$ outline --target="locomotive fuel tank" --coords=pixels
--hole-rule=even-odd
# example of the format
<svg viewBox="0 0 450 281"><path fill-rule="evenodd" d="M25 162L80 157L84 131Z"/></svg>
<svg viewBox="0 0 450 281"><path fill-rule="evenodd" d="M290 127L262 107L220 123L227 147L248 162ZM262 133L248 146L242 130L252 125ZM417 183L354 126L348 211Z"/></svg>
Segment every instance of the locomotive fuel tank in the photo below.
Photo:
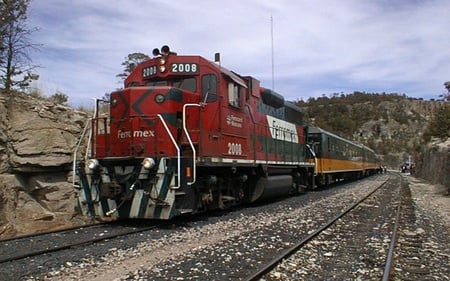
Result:
<svg viewBox="0 0 450 281"><path fill-rule="evenodd" d="M254 190L250 197L250 202L263 201L269 199L288 195L292 192L293 188L293 177L290 175L273 175L275 176L262 177L257 180Z"/></svg>

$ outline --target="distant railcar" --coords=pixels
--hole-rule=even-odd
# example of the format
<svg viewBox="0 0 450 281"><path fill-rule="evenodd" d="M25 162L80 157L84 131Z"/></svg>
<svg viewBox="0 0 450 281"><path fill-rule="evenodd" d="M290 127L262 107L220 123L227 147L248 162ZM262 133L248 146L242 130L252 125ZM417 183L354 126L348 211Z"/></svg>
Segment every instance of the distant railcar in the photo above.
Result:
<svg viewBox="0 0 450 281"><path fill-rule="evenodd" d="M308 127L308 140L309 146L313 152L313 157L312 159L315 164L315 172L316 176L315 181L317 185L327 185L333 182L344 180L351 180L374 174L380 172L380 164L373 150L365 146L346 139L327 131L317 127Z"/></svg>

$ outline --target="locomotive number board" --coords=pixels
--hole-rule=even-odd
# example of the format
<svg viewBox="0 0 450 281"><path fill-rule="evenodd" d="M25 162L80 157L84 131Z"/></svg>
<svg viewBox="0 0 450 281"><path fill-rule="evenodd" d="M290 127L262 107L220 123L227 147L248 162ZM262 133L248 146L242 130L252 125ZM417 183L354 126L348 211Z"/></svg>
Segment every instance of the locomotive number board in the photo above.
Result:
<svg viewBox="0 0 450 281"><path fill-rule="evenodd" d="M198 64L194 63L172 63L170 69L172 73L197 73L199 69Z"/></svg>
<svg viewBox="0 0 450 281"><path fill-rule="evenodd" d="M197 63L172 63L170 66L170 72L176 74L194 74L199 72L199 67ZM155 65L151 65L153 66L144 67L142 71L142 78L146 78L154 76L158 74L158 67ZM164 71L159 70L163 73Z"/></svg>
<svg viewBox="0 0 450 281"><path fill-rule="evenodd" d="M143 78L147 78L153 76L157 74L157 66L155 65L151 65L153 66L144 67L142 71L142 76Z"/></svg>

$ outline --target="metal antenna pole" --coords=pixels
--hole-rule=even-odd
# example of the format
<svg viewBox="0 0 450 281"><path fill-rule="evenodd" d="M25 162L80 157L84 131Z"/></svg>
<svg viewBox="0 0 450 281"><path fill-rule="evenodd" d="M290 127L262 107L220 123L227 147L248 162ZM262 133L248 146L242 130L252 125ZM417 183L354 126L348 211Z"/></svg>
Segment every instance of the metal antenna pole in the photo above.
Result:
<svg viewBox="0 0 450 281"><path fill-rule="evenodd" d="M273 92L275 90L274 79L274 48L273 31L273 18L271 14L271 17L271 48L272 72L272 88Z"/></svg>

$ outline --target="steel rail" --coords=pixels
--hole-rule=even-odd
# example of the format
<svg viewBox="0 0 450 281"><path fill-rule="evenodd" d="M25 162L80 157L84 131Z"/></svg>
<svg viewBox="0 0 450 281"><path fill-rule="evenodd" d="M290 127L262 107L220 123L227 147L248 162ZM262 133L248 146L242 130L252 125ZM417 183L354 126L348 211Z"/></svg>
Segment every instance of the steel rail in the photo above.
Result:
<svg viewBox="0 0 450 281"><path fill-rule="evenodd" d="M104 224L109 224L109 221L108 223L104 222L99 222L97 223L93 223L65 228L58 229L49 231L45 231L27 234L20 235L8 238L2 239L0 239L0 243L9 242L11 241L34 237L49 234L53 234L80 229L86 228L103 225Z"/></svg>
<svg viewBox="0 0 450 281"><path fill-rule="evenodd" d="M165 222L163 223L130 231L127 231L109 235L105 235L100 237L80 241L50 248L48 249L43 249L8 257L0 257L0 264L12 261L14 261L26 258L31 257L42 255L67 249L74 247L91 244L114 238L120 237L128 235L147 231L164 225L173 224L173 222Z"/></svg>
<svg viewBox="0 0 450 281"><path fill-rule="evenodd" d="M386 281L390 280L391 273L393 264L394 250L396 245L397 239L398 228L400 219L402 201L401 196L401 191L403 188L403 179L400 175L401 182L400 180L399 201L398 206L397 206L395 222L390 244L389 247L389 251L386 259L385 266L383 274L382 281Z"/></svg>
<svg viewBox="0 0 450 281"><path fill-rule="evenodd" d="M386 184L389 179L389 177L385 182L376 188L366 195L361 199L355 203L346 208L342 213L337 215L319 228L297 243L293 246L285 250L280 254L267 263L257 271L248 276L242 280L249 281L254 281L259 280L265 275L271 271L285 259L293 255L294 254L307 243L322 232L327 229L337 221L359 205Z"/></svg>

